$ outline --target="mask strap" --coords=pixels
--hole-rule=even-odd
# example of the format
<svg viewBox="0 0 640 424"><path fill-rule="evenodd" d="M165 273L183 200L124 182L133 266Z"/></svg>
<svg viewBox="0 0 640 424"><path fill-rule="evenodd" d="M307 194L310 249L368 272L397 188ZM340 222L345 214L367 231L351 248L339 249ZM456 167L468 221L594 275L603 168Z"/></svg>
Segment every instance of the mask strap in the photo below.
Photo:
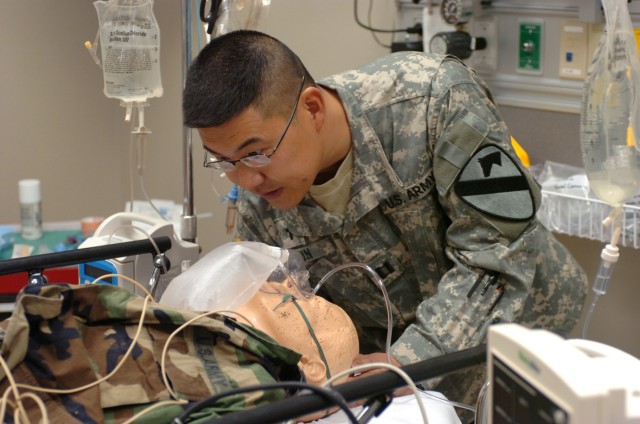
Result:
<svg viewBox="0 0 640 424"><path fill-rule="evenodd" d="M296 300L295 296L291 294L285 294L282 300L279 304L274 307L274 311L279 307L288 301L291 300L299 312L306 324L310 334L316 345L321 359L325 366L327 380L331 378L330 370L328 362L324 354L323 350L319 341L316 336L314 331L306 315Z"/></svg>

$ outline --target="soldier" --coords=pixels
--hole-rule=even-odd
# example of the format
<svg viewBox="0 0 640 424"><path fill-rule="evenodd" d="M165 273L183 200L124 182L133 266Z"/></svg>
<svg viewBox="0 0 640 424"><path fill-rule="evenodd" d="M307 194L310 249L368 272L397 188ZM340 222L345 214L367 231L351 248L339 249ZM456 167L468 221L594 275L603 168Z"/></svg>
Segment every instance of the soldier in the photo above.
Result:
<svg viewBox="0 0 640 424"><path fill-rule="evenodd" d="M183 108L185 126L198 129L205 151L205 166L221 170L239 187L237 237L301 251L315 283L336 266L352 262L366 263L380 274L389 296L393 313L393 341L391 352L396 364L408 364L484 343L489 323L517 322L527 326L542 327L566 336L578 321L586 294L586 275L567 250L535 218L540 202L540 188L512 151L509 132L486 86L469 67L452 57L416 52L398 52L356 69L315 82L298 57L280 41L255 31L236 31L211 40L189 69L184 91ZM319 293L348 312L358 331L361 353L353 364L383 361L387 323L384 297L370 279L354 268L331 277ZM474 404L483 379L482 369L472 369L425 383L453 400Z"/></svg>

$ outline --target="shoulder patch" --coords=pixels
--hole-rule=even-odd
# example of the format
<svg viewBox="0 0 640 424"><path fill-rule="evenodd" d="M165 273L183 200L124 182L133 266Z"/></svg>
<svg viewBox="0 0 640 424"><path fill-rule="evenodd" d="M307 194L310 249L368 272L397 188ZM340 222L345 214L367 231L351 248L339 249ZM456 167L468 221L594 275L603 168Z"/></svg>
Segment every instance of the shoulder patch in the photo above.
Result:
<svg viewBox="0 0 640 424"><path fill-rule="evenodd" d="M455 192L466 203L478 211L500 218L519 221L531 219L535 213L535 207L534 198L530 184L525 172L506 152L496 145L490 144L480 149L468 160L455 183Z"/></svg>

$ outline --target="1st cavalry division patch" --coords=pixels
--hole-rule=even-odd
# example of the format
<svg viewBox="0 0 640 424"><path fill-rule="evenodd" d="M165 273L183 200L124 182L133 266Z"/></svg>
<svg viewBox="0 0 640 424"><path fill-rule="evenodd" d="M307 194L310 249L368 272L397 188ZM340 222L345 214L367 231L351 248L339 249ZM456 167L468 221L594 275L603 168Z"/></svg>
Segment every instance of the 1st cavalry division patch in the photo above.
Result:
<svg viewBox="0 0 640 424"><path fill-rule="evenodd" d="M524 170L504 151L496 145L487 145L475 153L462 169L455 184L455 191L465 203L482 212L501 218L513 220L529 220L535 212L533 196Z"/></svg>

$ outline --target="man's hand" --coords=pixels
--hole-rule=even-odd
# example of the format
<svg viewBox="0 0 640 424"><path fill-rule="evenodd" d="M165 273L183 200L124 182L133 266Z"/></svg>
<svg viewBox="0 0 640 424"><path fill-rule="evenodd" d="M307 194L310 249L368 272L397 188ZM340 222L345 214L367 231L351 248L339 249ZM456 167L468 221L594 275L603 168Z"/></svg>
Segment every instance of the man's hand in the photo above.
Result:
<svg viewBox="0 0 640 424"><path fill-rule="evenodd" d="M370 354L359 355L352 361L352 367L374 363L388 363L387 357L386 353L378 352ZM387 371L393 372L386 368L372 368L371 370L359 371L349 376L348 381L352 381ZM402 387L395 390L393 394L395 397L408 395L414 393L410 387ZM391 357L392 365L400 368L402 366L395 358Z"/></svg>

